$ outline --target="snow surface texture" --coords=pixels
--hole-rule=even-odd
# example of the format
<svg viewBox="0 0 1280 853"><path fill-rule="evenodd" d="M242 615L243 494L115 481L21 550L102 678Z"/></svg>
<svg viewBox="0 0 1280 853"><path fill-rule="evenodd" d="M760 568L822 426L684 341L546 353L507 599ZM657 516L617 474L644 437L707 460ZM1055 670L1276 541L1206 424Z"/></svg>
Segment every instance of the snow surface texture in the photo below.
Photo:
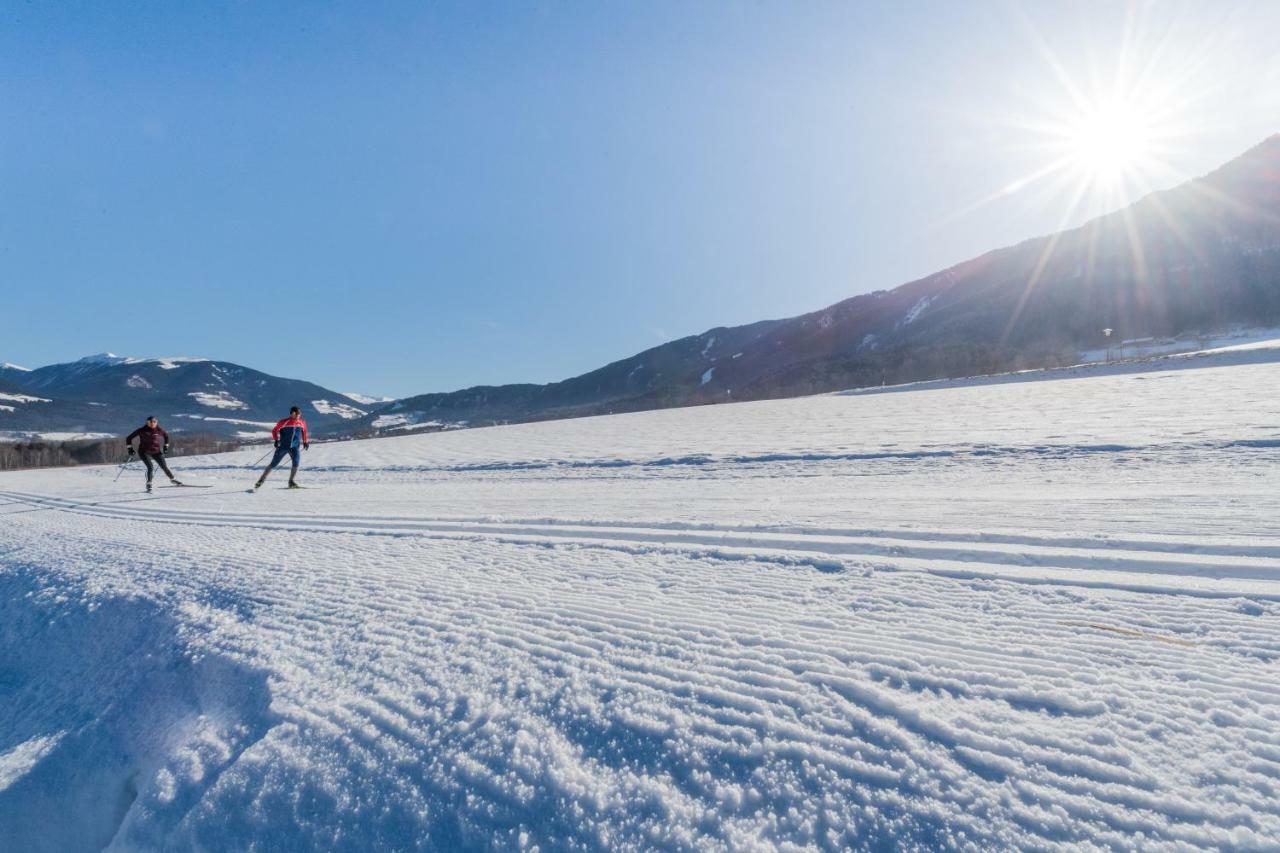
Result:
<svg viewBox="0 0 1280 853"><path fill-rule="evenodd" d="M257 495L243 494L265 449L173 461L178 476L215 488L142 491L140 471L86 468L0 474L0 838L21 850L534 849L770 848L895 849L1273 848L1280 836L1280 464L1280 363L1200 367L1145 374L1093 370L1089 376L686 409L312 446L301 479L321 490L286 492L280 473Z"/></svg>

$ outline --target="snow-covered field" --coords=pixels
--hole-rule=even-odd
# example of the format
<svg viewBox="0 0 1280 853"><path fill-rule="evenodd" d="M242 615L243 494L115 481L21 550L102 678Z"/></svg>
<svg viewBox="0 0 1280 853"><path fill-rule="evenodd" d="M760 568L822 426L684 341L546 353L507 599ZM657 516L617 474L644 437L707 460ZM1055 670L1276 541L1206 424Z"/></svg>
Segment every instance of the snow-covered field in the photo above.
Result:
<svg viewBox="0 0 1280 853"><path fill-rule="evenodd" d="M1095 369L1082 376L701 408L312 446L300 479L318 489L286 492L280 471L261 493L245 495L259 451L176 461L179 475L214 487L141 493L140 472L97 467L0 475L0 838L14 850L161 849L240 850L758 848L1273 848L1280 845L1280 363L1259 356L1250 363L1203 361L1165 372Z"/></svg>

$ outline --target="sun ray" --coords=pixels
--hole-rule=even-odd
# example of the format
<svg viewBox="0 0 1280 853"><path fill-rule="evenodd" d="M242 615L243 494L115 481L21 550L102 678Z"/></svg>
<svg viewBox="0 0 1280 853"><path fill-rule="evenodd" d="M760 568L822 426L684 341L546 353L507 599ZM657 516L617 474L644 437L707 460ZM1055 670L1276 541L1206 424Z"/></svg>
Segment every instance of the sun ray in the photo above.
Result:
<svg viewBox="0 0 1280 853"><path fill-rule="evenodd" d="M1048 43L1042 36L1032 20L1022 10L1015 10L1028 36L1030 43L1037 51L1063 90L1077 107L1087 107L1090 99L1080 90L1063 63L1061 63Z"/></svg>
<svg viewBox="0 0 1280 853"><path fill-rule="evenodd" d="M1048 265L1059 242L1063 235L1063 230L1074 214L1087 189L1087 185L1078 185L1076 191L1053 234L1049 237L1044 250L1039 257L1025 288L1020 295L1001 335L1000 346L1005 346L1026 304Z"/></svg>
<svg viewBox="0 0 1280 853"><path fill-rule="evenodd" d="M1204 182L1199 182L1193 185L1196 192L1205 198L1222 206L1229 208L1242 216L1261 219L1271 226L1280 226L1280 217L1265 208L1253 205L1249 205L1231 196Z"/></svg>
<svg viewBox="0 0 1280 853"><path fill-rule="evenodd" d="M945 215L934 222L935 226L944 224L972 213L1012 193L1020 191L1053 175L1069 168L1071 164L1070 158L1064 156L1042 167L1015 179L1001 188L978 199L951 213Z"/></svg>
<svg viewBox="0 0 1280 853"><path fill-rule="evenodd" d="M1198 18L1187 4L1169 7L1127 3L1124 16L1110 32L1095 29L1096 21L1079 17L1086 38L1074 42L1040 26L1023 7L1009 9L1025 36L1025 46L1043 71L1040 82L1024 77L1009 82L1009 92L1022 106L988 118L983 127L1019 165L1012 178L936 219L935 227L992 206L1033 211L1053 210L1056 227L1040 246L1003 328L999 343L1005 346L1024 320L1030 299L1043 284L1056 257L1075 251L1089 280L1113 263L1132 276L1133 298L1150 301L1151 276L1165 273L1155 265L1159 247L1151 243L1149 226L1159 222L1190 264L1201 263L1208 247L1194 241L1187 206L1198 192L1226 215L1247 214L1277 219L1242 200L1229 198L1211 182L1197 182L1180 196L1163 196L1156 191L1187 181L1193 144L1219 131L1212 122L1224 84L1220 70L1230 57L1236 29L1224 23L1199 33L1193 29ZM1096 218L1096 224L1064 244L1062 230ZM1150 200L1144 208L1132 207L1143 198Z"/></svg>
<svg viewBox="0 0 1280 853"><path fill-rule="evenodd" d="M1193 241L1181 222L1170 211L1162 198L1158 195L1153 195L1148 198L1152 207L1164 223L1174 235L1179 244L1195 261L1199 266L1207 266L1208 260L1201 247Z"/></svg>
<svg viewBox="0 0 1280 853"><path fill-rule="evenodd" d="M1130 256L1132 267L1132 273L1139 286L1145 289L1149 283L1149 273L1147 265L1145 248L1133 219L1133 210L1127 207L1120 211L1130 249Z"/></svg>

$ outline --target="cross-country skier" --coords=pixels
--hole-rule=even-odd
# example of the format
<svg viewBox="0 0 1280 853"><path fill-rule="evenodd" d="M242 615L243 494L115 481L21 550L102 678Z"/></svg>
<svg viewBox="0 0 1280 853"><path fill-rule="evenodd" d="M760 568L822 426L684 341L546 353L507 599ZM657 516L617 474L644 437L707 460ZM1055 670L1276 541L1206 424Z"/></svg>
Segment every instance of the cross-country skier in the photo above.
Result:
<svg viewBox="0 0 1280 853"><path fill-rule="evenodd" d="M288 488L301 488L296 482L296 476L300 462L299 445L304 450L309 450L309 438L307 426L298 407L293 406L288 417L279 421L272 430L274 445L276 449L273 458L256 483L254 489L261 488L267 477L287 455L291 457L292 465L288 484Z"/></svg>
<svg viewBox="0 0 1280 853"><path fill-rule="evenodd" d="M132 442L137 437L138 443L137 453L146 467L146 490L151 493L154 471L154 465L158 465L174 486L183 485L174 476L168 467L163 454L168 451L170 439L166 431L160 427L155 416L149 416L143 426L133 432L125 439L128 455L131 460L135 452Z"/></svg>

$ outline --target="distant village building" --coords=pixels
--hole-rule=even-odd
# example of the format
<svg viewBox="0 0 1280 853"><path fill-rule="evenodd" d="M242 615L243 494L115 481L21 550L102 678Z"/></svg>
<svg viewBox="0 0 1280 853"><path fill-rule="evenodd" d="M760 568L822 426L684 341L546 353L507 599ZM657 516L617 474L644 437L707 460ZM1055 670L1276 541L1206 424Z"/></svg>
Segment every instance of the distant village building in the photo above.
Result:
<svg viewBox="0 0 1280 853"><path fill-rule="evenodd" d="M1116 348L1119 358L1139 358L1149 355L1159 355L1206 348L1211 338L1209 334L1202 332L1184 332L1177 335L1158 338L1153 336L1125 339L1118 344Z"/></svg>
<svg viewBox="0 0 1280 853"><path fill-rule="evenodd" d="M1121 358L1132 357L1139 357L1147 351L1155 346L1157 340L1153 337L1143 337L1123 340L1119 344Z"/></svg>

